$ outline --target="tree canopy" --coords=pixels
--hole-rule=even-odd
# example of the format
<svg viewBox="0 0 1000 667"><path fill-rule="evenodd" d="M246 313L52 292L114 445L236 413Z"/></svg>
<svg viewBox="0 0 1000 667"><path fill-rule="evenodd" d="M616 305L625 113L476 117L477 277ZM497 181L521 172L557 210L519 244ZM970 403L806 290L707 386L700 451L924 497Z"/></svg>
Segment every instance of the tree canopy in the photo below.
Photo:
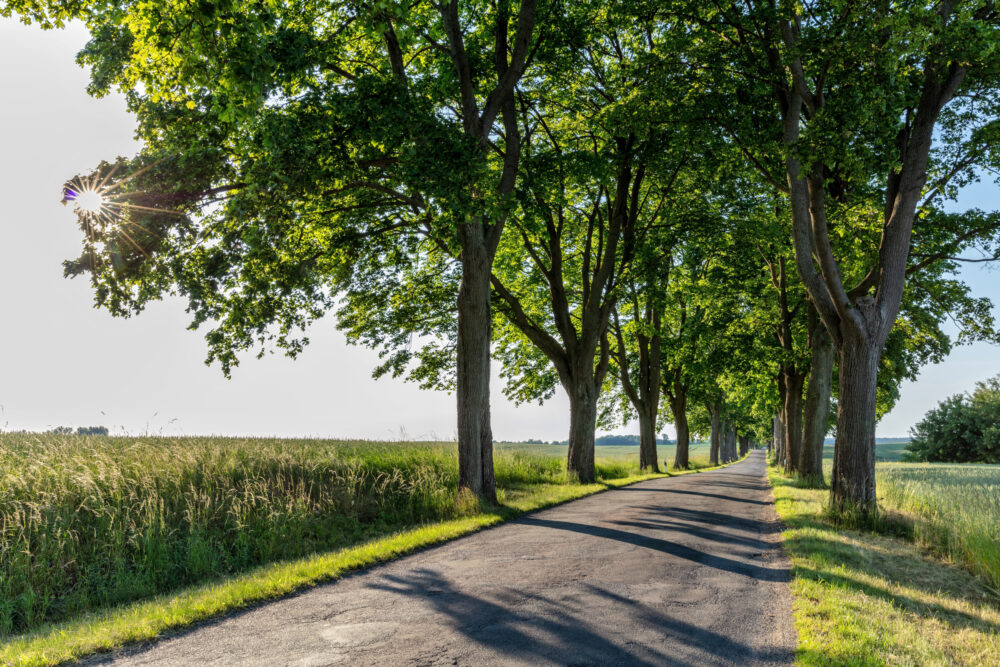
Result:
<svg viewBox="0 0 1000 667"><path fill-rule="evenodd" d="M1000 167L1000 13L993 2L975 1L919 6L818 0L804 3L596 2L380 2L154 3L107 0L99 3L13 2L3 9L54 27L72 15L85 19L93 37L78 58L91 72L91 94L121 90L138 122L141 153L101 164L66 183L66 201L76 205L84 238L81 256L66 263L66 274L90 276L97 305L124 317L168 293L186 297L194 326L207 328L208 358L228 373L245 352L276 345L294 356L308 342L307 327L331 310L350 341L379 349L377 374L388 373L456 392L461 487L493 501L490 359L500 360L509 397L544 401L561 387L571 399L567 468L582 480L592 479L595 426L638 416L642 466L657 468L656 434L669 414L679 435L674 466L686 467L690 433L710 433L714 457L735 457L735 442L769 439L786 470L820 482L822 441L837 414L832 499L839 505L873 509L875 421L895 403L901 382L960 342L998 339L990 301L975 296L955 275L962 262L998 260L1000 212L949 208L960 187ZM90 210L79 203L84 192L98 192L101 204ZM941 326L948 319L960 324L956 341Z"/></svg>

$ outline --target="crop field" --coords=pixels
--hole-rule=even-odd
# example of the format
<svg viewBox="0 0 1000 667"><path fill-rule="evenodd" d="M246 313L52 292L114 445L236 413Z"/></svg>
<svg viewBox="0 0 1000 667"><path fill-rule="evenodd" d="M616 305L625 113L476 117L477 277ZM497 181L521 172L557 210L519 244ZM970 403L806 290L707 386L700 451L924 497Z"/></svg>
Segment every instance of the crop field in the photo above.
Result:
<svg viewBox="0 0 1000 667"><path fill-rule="evenodd" d="M880 503L887 508L905 513L913 518L914 537L918 541L965 565L991 582L993 587L1000 592L1000 465L900 463L880 463L876 468L876 480Z"/></svg>
<svg viewBox="0 0 1000 667"><path fill-rule="evenodd" d="M876 442L876 462L893 462L901 460L905 452L905 448L909 441L908 439L899 439L899 440ZM824 459L832 463L834 448L833 444L826 444L824 447Z"/></svg>
<svg viewBox="0 0 1000 667"><path fill-rule="evenodd" d="M352 545L413 526L480 514L479 504L456 496L457 454L454 443L391 443L315 440L103 437L0 434L0 636L28 631L46 623L248 570L256 566ZM566 486L565 448L547 446L543 452L516 446L499 446L495 466L501 504L516 506L527 497L533 502ZM598 452L598 480L622 479L637 474L637 454L617 451L613 457Z"/></svg>

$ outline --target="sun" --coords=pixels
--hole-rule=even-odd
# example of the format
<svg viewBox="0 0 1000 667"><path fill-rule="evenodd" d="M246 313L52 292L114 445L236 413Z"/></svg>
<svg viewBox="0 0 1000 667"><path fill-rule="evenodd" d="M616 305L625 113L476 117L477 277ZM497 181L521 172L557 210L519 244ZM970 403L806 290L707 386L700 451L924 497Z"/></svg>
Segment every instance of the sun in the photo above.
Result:
<svg viewBox="0 0 1000 667"><path fill-rule="evenodd" d="M105 204L105 199L101 193L96 190L87 189L79 192L74 199L74 207L79 211L86 214L96 214L102 211Z"/></svg>

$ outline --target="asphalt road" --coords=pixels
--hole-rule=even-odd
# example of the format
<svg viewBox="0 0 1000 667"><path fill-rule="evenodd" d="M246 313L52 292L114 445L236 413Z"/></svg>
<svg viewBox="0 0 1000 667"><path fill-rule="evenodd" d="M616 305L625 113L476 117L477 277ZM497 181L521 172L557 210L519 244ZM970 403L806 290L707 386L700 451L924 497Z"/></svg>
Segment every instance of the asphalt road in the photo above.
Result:
<svg viewBox="0 0 1000 667"><path fill-rule="evenodd" d="M796 639L792 624L788 561L781 548L779 527L765 473L764 453L758 451L742 462L720 470L651 481L573 501L336 581L284 600L267 604L154 644L108 656L96 662L135 665L479 665L513 664L576 665L785 665L793 662Z"/></svg>

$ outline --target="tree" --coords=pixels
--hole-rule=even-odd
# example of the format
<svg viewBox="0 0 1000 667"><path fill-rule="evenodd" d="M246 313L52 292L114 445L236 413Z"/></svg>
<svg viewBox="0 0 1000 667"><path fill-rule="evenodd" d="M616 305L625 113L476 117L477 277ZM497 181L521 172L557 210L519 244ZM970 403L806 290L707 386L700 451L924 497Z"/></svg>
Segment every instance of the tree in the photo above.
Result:
<svg viewBox="0 0 1000 667"><path fill-rule="evenodd" d="M759 166L763 177L788 196L792 217L796 268L839 353L839 385L837 435L831 496L835 506L875 510L874 439L878 362L902 303L912 229L921 201L990 156L997 139L999 17L993 2L943 3L932 6L838 5L817 1L804 5L739 4L705 7L682 6L706 47L692 57L710 72L718 94L721 125L738 141L748 159ZM842 262L848 229L842 224L855 201L869 199L877 190L883 204L867 225L878 232L878 243L865 252L865 263ZM749 107L755 111L742 117L724 110L738 98L741 112ZM937 128L943 147L932 151ZM773 171L773 157L780 156L781 172Z"/></svg>
<svg viewBox="0 0 1000 667"><path fill-rule="evenodd" d="M147 302L171 291L186 297L196 326L209 322L209 360L218 360L227 374L242 350L274 341L294 356L308 341L301 331L336 304L337 294L357 286L356 279L375 275L371 264L381 264L389 274L428 259L428 246L447 248L458 259L454 358L461 488L495 501L489 402L491 268L511 206L523 142L516 119L515 90L542 47L536 0L497 4L453 1L441 4L355 3L167 4L120 2L93 6L86 17L94 37L79 57L92 68L91 92L98 95L120 88L137 119L144 146L138 157L102 166L67 191L74 201L82 187L98 190L107 198L100 212L80 215L86 238L83 256L66 266L67 275L91 273L97 304L120 316L139 312ZM561 4L544 4L548 27L554 27Z"/></svg>
<svg viewBox="0 0 1000 667"><path fill-rule="evenodd" d="M911 429L911 440L907 445L906 459L917 461L969 463L1000 463L1000 376L977 383L972 393L954 395L940 402L936 408L928 412L920 422Z"/></svg>
<svg viewBox="0 0 1000 667"><path fill-rule="evenodd" d="M609 9L588 33L573 65L566 68L559 87L522 104L525 145L517 208L511 212L509 225L517 229L501 245L493 280L497 310L504 318L496 323L499 356L503 359L510 394L519 401L549 397L557 380L570 399L570 429L567 468L582 480L591 481L594 475L594 438L600 394L611 365L612 347L608 332L611 316L624 294L625 282L635 273L637 254L651 252L648 238L667 227L683 224L680 211L693 197L684 191L691 181L685 178L686 165L694 160L688 136L669 106L655 104L671 91L648 86L648 35ZM659 383L647 358L641 387L635 387L627 367L617 364L625 392L642 404L640 460L642 467L658 468L655 438ZM681 79L678 69L665 79L675 86Z"/></svg>

